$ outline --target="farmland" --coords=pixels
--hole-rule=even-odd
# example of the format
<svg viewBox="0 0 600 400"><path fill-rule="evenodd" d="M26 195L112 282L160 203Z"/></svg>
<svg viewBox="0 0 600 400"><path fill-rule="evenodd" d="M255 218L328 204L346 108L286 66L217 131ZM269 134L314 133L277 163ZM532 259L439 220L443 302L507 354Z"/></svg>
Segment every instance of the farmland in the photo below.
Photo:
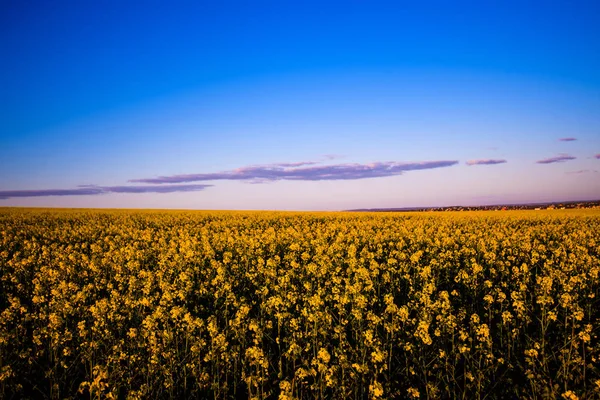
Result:
<svg viewBox="0 0 600 400"><path fill-rule="evenodd" d="M600 276L600 209L568 210L413 213L311 213L0 209L0 397L7 398L319 398L547 398L586 399L600 398Z"/></svg>

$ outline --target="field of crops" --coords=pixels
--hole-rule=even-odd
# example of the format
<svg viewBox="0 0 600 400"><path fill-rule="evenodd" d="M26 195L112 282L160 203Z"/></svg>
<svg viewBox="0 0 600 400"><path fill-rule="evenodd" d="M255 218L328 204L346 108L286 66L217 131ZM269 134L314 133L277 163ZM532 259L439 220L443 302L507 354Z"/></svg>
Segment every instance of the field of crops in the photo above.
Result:
<svg viewBox="0 0 600 400"><path fill-rule="evenodd" d="M462 398L539 398L600 399L600 277L600 210L377 214L337 213L180 212L0 209L0 398L325 398Z"/></svg>

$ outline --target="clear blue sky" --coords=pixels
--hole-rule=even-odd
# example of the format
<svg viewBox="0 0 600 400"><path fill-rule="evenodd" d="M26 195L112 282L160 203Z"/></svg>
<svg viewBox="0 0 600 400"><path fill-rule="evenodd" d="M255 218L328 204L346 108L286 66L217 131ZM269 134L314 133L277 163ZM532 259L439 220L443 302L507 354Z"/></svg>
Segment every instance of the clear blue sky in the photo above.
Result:
<svg viewBox="0 0 600 400"><path fill-rule="evenodd" d="M330 210L369 207L392 207L600 199L600 3L596 1L522 2L410 2L346 1L335 2L247 1L0 1L0 206L120 207L149 208Z"/></svg>

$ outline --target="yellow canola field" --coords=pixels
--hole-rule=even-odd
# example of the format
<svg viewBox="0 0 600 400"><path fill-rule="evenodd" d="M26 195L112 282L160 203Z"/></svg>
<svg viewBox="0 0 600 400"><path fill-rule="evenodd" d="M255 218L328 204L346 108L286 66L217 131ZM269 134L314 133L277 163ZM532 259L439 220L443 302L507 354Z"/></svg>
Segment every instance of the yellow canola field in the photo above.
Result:
<svg viewBox="0 0 600 400"><path fill-rule="evenodd" d="M600 210L566 210L430 213L305 213L0 209L0 398L249 398L253 399L366 398L535 398L600 399L600 302Z"/></svg>

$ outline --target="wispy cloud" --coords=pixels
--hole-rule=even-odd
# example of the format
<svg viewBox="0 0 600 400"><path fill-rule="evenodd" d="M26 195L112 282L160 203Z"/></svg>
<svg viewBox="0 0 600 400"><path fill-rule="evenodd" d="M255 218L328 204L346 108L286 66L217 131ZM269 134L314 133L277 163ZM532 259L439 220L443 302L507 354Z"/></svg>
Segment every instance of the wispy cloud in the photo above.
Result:
<svg viewBox="0 0 600 400"><path fill-rule="evenodd" d="M568 174L579 174L594 173L598 173L598 171L596 170L579 170L577 171L569 171L565 173Z"/></svg>
<svg viewBox="0 0 600 400"><path fill-rule="evenodd" d="M298 167L310 165L315 165L320 163L316 161L306 161L304 162L286 162L271 164L271 166L276 167L284 167L282 168L290 167L295 168L293 167ZM260 167L260 165L256 166L254 167Z"/></svg>
<svg viewBox="0 0 600 400"><path fill-rule="evenodd" d="M199 191L213 185L197 184L191 184L189 185L173 185L167 186L161 185L157 186L153 185L137 186L133 185L121 186L102 186L86 185L80 186L74 189L53 189L31 190L18 190L0 191L0 200L12 198L44 197L53 196L84 196L99 195L111 193L162 193L185 192Z"/></svg>
<svg viewBox="0 0 600 400"><path fill-rule="evenodd" d="M146 178L130 180L129 182L155 184L166 184L205 181L224 180L246 181L253 183L262 183L282 180L305 181L340 180L351 180L401 175L403 172L447 167L455 165L459 162L455 160L445 160L441 161L428 161L408 163L396 162L376 162L368 164L361 164L353 163L329 165L314 165L318 162L285 163L253 166L242 167L234 170L221 172L163 176L155 178Z"/></svg>
<svg viewBox="0 0 600 400"><path fill-rule="evenodd" d="M503 159L479 159L475 160L470 160L465 163L470 166L477 165L493 165L506 163L507 161Z"/></svg>
<svg viewBox="0 0 600 400"><path fill-rule="evenodd" d="M568 155L569 154L560 154L560 155L536 161L536 163L541 164L549 164L563 162L576 159L576 157Z"/></svg>
<svg viewBox="0 0 600 400"><path fill-rule="evenodd" d="M97 187L84 187L86 188L68 189L55 189L33 190L18 190L0 191L0 199L34 197L59 196L65 196L98 195L104 193L102 189Z"/></svg>
<svg viewBox="0 0 600 400"><path fill-rule="evenodd" d="M102 189L107 193L163 193L186 192L191 192L204 190L206 188L214 185L196 184L190 184L188 185L155 186L154 185L142 186L136 186L132 185L128 186L119 186L103 187Z"/></svg>
<svg viewBox="0 0 600 400"><path fill-rule="evenodd" d="M322 156L322 157L327 160L331 160L344 158L344 156L343 155L335 154L326 154Z"/></svg>
<svg viewBox="0 0 600 400"><path fill-rule="evenodd" d="M593 156L595 157L593 158L600 159L600 153L599 153Z"/></svg>
<svg viewBox="0 0 600 400"><path fill-rule="evenodd" d="M563 138L559 138L558 140L562 142L567 142L576 141L577 139L578 138L570 137L565 137Z"/></svg>

